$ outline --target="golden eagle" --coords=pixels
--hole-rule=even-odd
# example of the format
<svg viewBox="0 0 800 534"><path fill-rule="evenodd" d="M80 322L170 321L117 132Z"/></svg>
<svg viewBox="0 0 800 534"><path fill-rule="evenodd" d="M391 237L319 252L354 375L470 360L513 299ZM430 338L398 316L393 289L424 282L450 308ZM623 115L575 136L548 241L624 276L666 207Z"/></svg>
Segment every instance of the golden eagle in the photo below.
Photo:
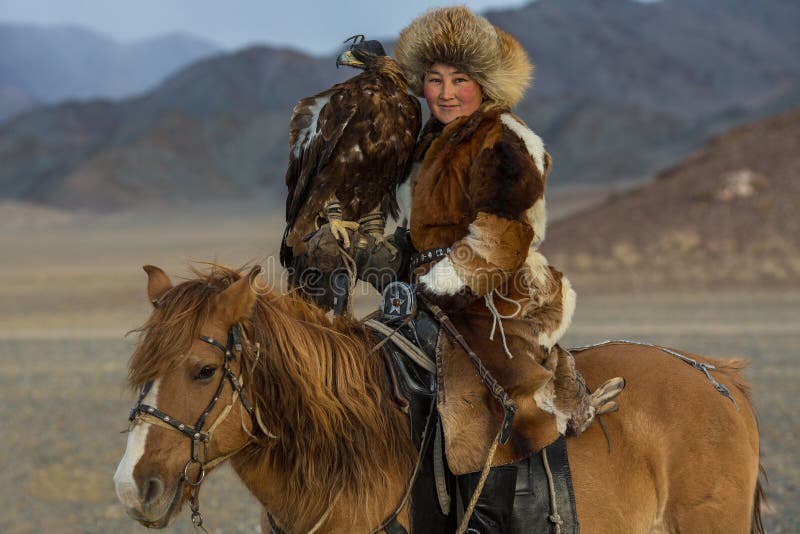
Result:
<svg viewBox="0 0 800 534"><path fill-rule="evenodd" d="M347 229L356 229L362 221L361 231L382 237L387 215L398 217L397 188L407 177L418 133L421 126L421 108L418 100L407 92L407 82L396 62L386 54L380 42L355 35L349 49L337 57L337 64L363 69L361 73L318 94L301 100L295 107L290 123L290 157L285 179L288 189L286 208L286 227L279 256L284 267L296 267L293 260L306 250L306 239L323 225L328 225L336 238L349 248Z"/></svg>

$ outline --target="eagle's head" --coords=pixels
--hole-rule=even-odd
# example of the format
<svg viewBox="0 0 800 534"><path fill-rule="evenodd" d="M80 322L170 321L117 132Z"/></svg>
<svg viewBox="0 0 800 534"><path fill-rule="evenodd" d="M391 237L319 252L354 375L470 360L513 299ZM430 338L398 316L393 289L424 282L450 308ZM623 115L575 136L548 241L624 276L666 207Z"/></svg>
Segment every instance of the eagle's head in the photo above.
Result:
<svg viewBox="0 0 800 534"><path fill-rule="evenodd" d="M366 69L376 58L383 57L387 55L381 43L376 40L365 40L364 35L356 35L344 42L354 41L350 48L338 56L336 62L336 66L344 65L360 69Z"/></svg>

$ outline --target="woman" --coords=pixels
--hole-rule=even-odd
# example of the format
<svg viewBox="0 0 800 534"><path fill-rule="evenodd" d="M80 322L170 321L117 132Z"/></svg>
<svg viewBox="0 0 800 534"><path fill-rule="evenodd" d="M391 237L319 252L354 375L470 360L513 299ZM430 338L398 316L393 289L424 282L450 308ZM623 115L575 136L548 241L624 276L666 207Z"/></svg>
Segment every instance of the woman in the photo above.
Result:
<svg viewBox="0 0 800 534"><path fill-rule="evenodd" d="M429 10L403 30L394 52L414 92L424 97L432 114L417 145L416 165L410 178L410 238L422 262L415 270L423 296L444 309L481 359L520 407L520 415L531 403L556 416L559 432L580 432L588 426L597 411L616 407L610 400L625 384L618 379L595 398L589 397L569 354L556 345L571 321L576 297L567 279L536 250L545 235L544 189L551 161L540 138L509 110L523 97L534 69L521 45L512 37L463 6ZM460 348L451 342L444 345L444 368L440 374L440 403L448 464L460 477L461 492L467 501L477 484L477 475L498 428L493 405ZM481 532L506 532L513 502L516 467L493 467L478 505L469 526ZM493 465L501 466L520 460L548 443L524 429L535 426L518 414L515 437L495 451Z"/></svg>

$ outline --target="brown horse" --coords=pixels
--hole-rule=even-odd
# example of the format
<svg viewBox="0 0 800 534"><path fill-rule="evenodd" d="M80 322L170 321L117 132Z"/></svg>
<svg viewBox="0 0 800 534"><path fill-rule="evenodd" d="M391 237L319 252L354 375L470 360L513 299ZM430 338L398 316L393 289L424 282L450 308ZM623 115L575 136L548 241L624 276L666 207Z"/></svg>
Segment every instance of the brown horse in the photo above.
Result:
<svg viewBox="0 0 800 534"><path fill-rule="evenodd" d="M264 509L264 515L285 532L372 532L399 508L399 521L409 529L409 510L404 498L416 459L406 420L388 395L381 359L370 352L373 341L363 326L345 319L328 320L324 312L294 297L256 290L256 269L246 276L218 266L174 287L162 270L147 265L149 298L155 307L131 359L128 378L131 387L142 388L125 452L114 477L118 496L130 515L148 527L166 527L186 501L197 510L196 488L207 471L226 459ZM719 362L691 356L717 366L713 376L729 389L738 406L718 393L701 372L654 347L635 345L605 345L577 352L577 364L590 386L614 376L626 376L628 383L620 412L603 418L613 444L611 453L598 425L567 442L579 521L583 532L762 532L760 517L759 442L755 418L739 362ZM547 415L548 430L557 436L555 418Z"/></svg>

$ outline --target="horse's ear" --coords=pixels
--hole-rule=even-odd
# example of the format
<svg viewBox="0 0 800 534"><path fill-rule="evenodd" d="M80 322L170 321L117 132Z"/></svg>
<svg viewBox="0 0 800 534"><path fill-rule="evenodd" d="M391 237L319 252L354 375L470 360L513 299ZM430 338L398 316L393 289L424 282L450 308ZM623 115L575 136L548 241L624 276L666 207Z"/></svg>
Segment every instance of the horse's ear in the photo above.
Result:
<svg viewBox="0 0 800 534"><path fill-rule="evenodd" d="M255 266L249 273L238 280L220 294L218 298L218 305L224 321L230 324L234 324L250 317L252 313L257 296L255 288L255 279L261 271L260 266Z"/></svg>
<svg viewBox="0 0 800 534"><path fill-rule="evenodd" d="M159 300L168 290L172 288L172 284L167 274L161 268L151 265L146 265L142 267L148 276L147 292L148 298L155 308Z"/></svg>

